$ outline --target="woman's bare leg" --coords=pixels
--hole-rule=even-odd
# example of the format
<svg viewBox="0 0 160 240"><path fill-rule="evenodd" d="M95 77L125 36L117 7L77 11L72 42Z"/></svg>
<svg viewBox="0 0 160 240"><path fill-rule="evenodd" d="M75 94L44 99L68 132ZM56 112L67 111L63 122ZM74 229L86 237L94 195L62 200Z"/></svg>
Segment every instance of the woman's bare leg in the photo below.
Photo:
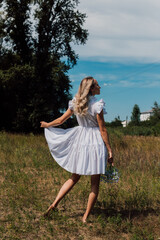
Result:
<svg viewBox="0 0 160 240"><path fill-rule="evenodd" d="M55 200L48 209L46 213L45 212L44 216L49 216L50 212L56 208L58 204L63 198L73 187L78 181L80 179L80 175L76 174L72 174L71 178L66 181L61 188Z"/></svg>
<svg viewBox="0 0 160 240"><path fill-rule="evenodd" d="M98 196L99 190L100 175L92 175L91 178L91 191L89 195L87 207L86 211L83 216L82 221L85 222L86 222L86 220L90 213L96 201Z"/></svg>

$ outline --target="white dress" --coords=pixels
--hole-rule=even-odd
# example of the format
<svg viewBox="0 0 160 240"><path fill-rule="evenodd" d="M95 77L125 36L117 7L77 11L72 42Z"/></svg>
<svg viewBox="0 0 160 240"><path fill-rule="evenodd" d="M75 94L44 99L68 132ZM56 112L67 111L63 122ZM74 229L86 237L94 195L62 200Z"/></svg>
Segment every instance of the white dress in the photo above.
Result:
<svg viewBox="0 0 160 240"><path fill-rule="evenodd" d="M88 102L88 111L87 115L83 116L77 115L76 116L79 126L67 129L56 128L56 127L45 128L45 136L51 153L56 162L63 168L71 173L75 173L81 175L85 175L104 174L106 165L107 154L107 150L100 133L96 116L98 112L98 114L103 110L104 113L106 113L104 107L105 104L103 100L97 101L95 97L91 95ZM69 103L69 108L73 111L73 99Z"/></svg>

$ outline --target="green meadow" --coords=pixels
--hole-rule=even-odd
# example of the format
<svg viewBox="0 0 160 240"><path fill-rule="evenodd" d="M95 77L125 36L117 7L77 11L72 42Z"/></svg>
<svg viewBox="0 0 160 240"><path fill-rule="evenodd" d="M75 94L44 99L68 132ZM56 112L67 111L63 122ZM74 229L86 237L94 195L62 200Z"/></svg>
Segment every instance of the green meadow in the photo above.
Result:
<svg viewBox="0 0 160 240"><path fill-rule="evenodd" d="M0 135L0 239L5 240L67 240L99 240L103 239L112 240L156 240L160 239L160 137L119 136L115 134L110 134L111 144L113 149L115 165L120 170L120 179L118 183L109 184L101 182L98 200L88 220L88 224L83 224L81 220L85 210L90 190L90 176L82 176L80 180L72 190L62 201L59 205L57 211L53 212L50 218L44 219L43 214L54 199L60 187L70 176L70 174L58 166L51 156L47 145L43 135L24 135L1 132Z"/></svg>

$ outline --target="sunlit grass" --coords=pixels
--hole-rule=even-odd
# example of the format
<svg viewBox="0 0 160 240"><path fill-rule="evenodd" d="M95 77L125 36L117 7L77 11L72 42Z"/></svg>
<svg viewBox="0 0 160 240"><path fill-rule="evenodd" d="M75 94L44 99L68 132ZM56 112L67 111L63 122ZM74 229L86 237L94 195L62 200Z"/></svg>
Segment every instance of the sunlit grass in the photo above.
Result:
<svg viewBox="0 0 160 240"><path fill-rule="evenodd" d="M114 152L115 166L120 170L120 179L118 183L108 184L101 182L98 200L92 213L89 218L88 224L82 224L81 219L86 207L88 195L90 190L90 176L82 176L79 182L71 192L64 198L59 206L58 211L54 212L49 220L43 219L43 214L49 205L54 199L61 185L69 178L70 174L58 166L53 160L49 152L48 147L43 136L26 135L10 134L2 132L0 134L0 235L0 239L76 239L105 239L109 240L120 239L142 240L145 239L150 240L160 238L160 219L159 215L160 197L160 138L156 137L135 137L111 135L111 142Z"/></svg>

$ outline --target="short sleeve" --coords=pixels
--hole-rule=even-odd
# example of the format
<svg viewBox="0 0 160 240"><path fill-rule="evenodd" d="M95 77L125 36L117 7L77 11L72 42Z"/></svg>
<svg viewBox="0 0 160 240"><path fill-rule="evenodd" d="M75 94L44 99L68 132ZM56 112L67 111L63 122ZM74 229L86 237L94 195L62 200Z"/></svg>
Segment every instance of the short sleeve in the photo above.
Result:
<svg viewBox="0 0 160 240"><path fill-rule="evenodd" d="M74 109L74 99L73 99L69 101L68 104L68 108L73 111Z"/></svg>
<svg viewBox="0 0 160 240"><path fill-rule="evenodd" d="M95 114L100 114L103 109L103 113L106 114L107 114L105 107L105 103L103 99L99 100L99 101L95 103L95 112L94 110Z"/></svg>

